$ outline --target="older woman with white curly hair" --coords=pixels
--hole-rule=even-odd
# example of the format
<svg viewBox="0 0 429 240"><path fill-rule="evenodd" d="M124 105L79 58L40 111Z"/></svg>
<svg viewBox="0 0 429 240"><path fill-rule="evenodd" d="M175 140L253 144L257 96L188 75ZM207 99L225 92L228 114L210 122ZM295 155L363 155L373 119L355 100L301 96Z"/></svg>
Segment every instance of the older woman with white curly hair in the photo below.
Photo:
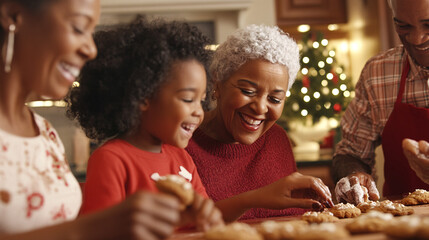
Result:
<svg viewBox="0 0 429 240"><path fill-rule="evenodd" d="M294 40L277 27L252 25L234 32L216 51L210 69L214 87L213 98L217 104L213 109L205 113L205 119L199 128L195 131L192 139L189 143L187 150L193 158L208 194L222 211L226 221L232 221L238 218L245 219L301 214L304 210L296 208L319 209L332 204L331 194L328 188L320 179L296 173L296 165L289 140L285 131L275 123L281 115L286 98L286 92L292 85L299 69L299 49Z"/></svg>

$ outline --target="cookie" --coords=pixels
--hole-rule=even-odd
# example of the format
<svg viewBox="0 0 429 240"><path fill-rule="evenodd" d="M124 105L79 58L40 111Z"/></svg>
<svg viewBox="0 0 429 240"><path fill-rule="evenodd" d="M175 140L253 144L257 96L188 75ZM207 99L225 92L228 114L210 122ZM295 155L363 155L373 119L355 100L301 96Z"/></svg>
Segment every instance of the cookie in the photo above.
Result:
<svg viewBox="0 0 429 240"><path fill-rule="evenodd" d="M298 229L309 224L306 221L296 220L280 222L272 221L273 220L269 220L263 222L256 227L257 231L262 235L265 240L272 240L291 239L295 238L297 235Z"/></svg>
<svg viewBox="0 0 429 240"><path fill-rule="evenodd" d="M377 201L372 201L361 203L357 206L363 213L367 212L371 210L374 210L386 213L390 213L394 215L394 216L398 216L409 215L414 213L414 210L410 207L408 207L400 203L395 203L389 200L379 202Z"/></svg>
<svg viewBox="0 0 429 240"><path fill-rule="evenodd" d="M333 223L322 223L320 224L311 224L306 227L300 228L297 235L296 239L344 239L349 237L349 233L348 232L344 227L337 225Z"/></svg>
<svg viewBox="0 0 429 240"><path fill-rule="evenodd" d="M156 186L160 192L162 192L173 195L177 197L178 197L182 204L182 209L183 209L192 204L194 199L194 191L192 187L192 184L184 178L178 175L167 175L159 178L156 182Z"/></svg>
<svg viewBox="0 0 429 240"><path fill-rule="evenodd" d="M423 189L417 189L413 192L408 194L408 196L404 197L400 202L405 205L409 206L414 205L425 204L429 203L429 191L427 191Z"/></svg>
<svg viewBox="0 0 429 240"><path fill-rule="evenodd" d="M335 217L333 213L329 211L317 212L313 211L309 211L309 212L304 213L301 218L301 219L306 221L310 223L314 223L331 222L335 222L339 220L337 217Z"/></svg>
<svg viewBox="0 0 429 240"><path fill-rule="evenodd" d="M329 211L335 216L339 218L353 218L358 216L361 214L361 210L353 205L353 204L348 203L344 204L342 203L341 203L334 205L332 208L328 208Z"/></svg>
<svg viewBox="0 0 429 240"><path fill-rule="evenodd" d="M420 223L420 226L416 233L416 237L420 239L429 239L429 217L423 217Z"/></svg>
<svg viewBox="0 0 429 240"><path fill-rule="evenodd" d="M415 238L415 237L421 226L420 224L421 218L417 216L403 216L395 218L387 224L383 231L385 234L391 237L398 238Z"/></svg>
<svg viewBox="0 0 429 240"><path fill-rule="evenodd" d="M388 225L389 221L393 219L393 215L389 213L384 213L377 211L372 210L367 213L363 214L356 218L351 222L345 225L345 228L351 233L371 233L382 232L387 225Z"/></svg>
<svg viewBox="0 0 429 240"><path fill-rule="evenodd" d="M204 233L204 239L209 240L263 240L263 236L258 233L258 231L247 224L243 223L235 222L227 225L215 227L209 230Z"/></svg>

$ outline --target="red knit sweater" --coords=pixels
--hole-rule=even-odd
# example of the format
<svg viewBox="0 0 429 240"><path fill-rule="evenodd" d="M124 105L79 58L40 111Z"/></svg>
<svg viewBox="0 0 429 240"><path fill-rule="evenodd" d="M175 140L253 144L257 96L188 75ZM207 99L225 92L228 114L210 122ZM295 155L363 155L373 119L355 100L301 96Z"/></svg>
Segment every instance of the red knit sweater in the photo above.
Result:
<svg viewBox="0 0 429 240"><path fill-rule="evenodd" d="M217 201L270 184L283 177L287 176L296 171L296 165L289 140L285 132L279 125L275 124L262 136L257 141L250 145L238 144L223 144L211 138L198 129L194 133L193 137L189 143L186 149L193 159L200 177L210 198ZM259 209L252 209L246 212L240 219L261 218L290 215L302 214L305 210L301 209L292 208L281 210Z"/></svg>

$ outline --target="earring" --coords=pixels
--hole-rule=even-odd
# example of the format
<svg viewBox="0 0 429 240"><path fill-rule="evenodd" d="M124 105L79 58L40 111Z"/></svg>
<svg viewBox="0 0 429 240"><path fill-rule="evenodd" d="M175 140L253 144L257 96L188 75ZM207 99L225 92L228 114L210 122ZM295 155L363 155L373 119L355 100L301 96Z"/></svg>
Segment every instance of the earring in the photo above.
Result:
<svg viewBox="0 0 429 240"><path fill-rule="evenodd" d="M216 100L216 95L215 97L216 90L213 90L213 91L211 95L211 100L214 101Z"/></svg>
<svg viewBox="0 0 429 240"><path fill-rule="evenodd" d="M15 30L16 28L14 24L10 24L12 25L9 25L9 29L7 41L7 45L5 49L6 53L4 54L5 56L5 58L4 63L5 61L4 71L7 73L9 73L11 69L12 57L13 59L14 44Z"/></svg>

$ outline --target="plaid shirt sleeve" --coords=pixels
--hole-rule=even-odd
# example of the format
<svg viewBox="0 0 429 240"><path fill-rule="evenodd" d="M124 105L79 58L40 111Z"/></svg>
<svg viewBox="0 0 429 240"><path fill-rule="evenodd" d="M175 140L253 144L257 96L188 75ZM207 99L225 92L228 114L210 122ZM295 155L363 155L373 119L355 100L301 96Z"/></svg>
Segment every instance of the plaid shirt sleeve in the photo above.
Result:
<svg viewBox="0 0 429 240"><path fill-rule="evenodd" d="M341 121L342 135L342 140L337 144L334 156L334 167L335 171L340 171L347 167L346 164L341 164L345 166L335 166L336 163L345 163L348 161L336 161L336 159L346 160L346 158L341 158L342 155L348 156L360 161L363 168L373 169L375 163L374 159L375 155L375 148L381 144L381 135L385 125L393 109L399 89L401 77L402 68L408 55L402 46L399 46L374 57L369 60L362 71L360 78L356 86L356 93L355 97L349 105ZM429 107L429 92L427 81L429 74L428 70L418 66L410 60L411 70L408 75L404 94L403 101L418 107Z"/></svg>

